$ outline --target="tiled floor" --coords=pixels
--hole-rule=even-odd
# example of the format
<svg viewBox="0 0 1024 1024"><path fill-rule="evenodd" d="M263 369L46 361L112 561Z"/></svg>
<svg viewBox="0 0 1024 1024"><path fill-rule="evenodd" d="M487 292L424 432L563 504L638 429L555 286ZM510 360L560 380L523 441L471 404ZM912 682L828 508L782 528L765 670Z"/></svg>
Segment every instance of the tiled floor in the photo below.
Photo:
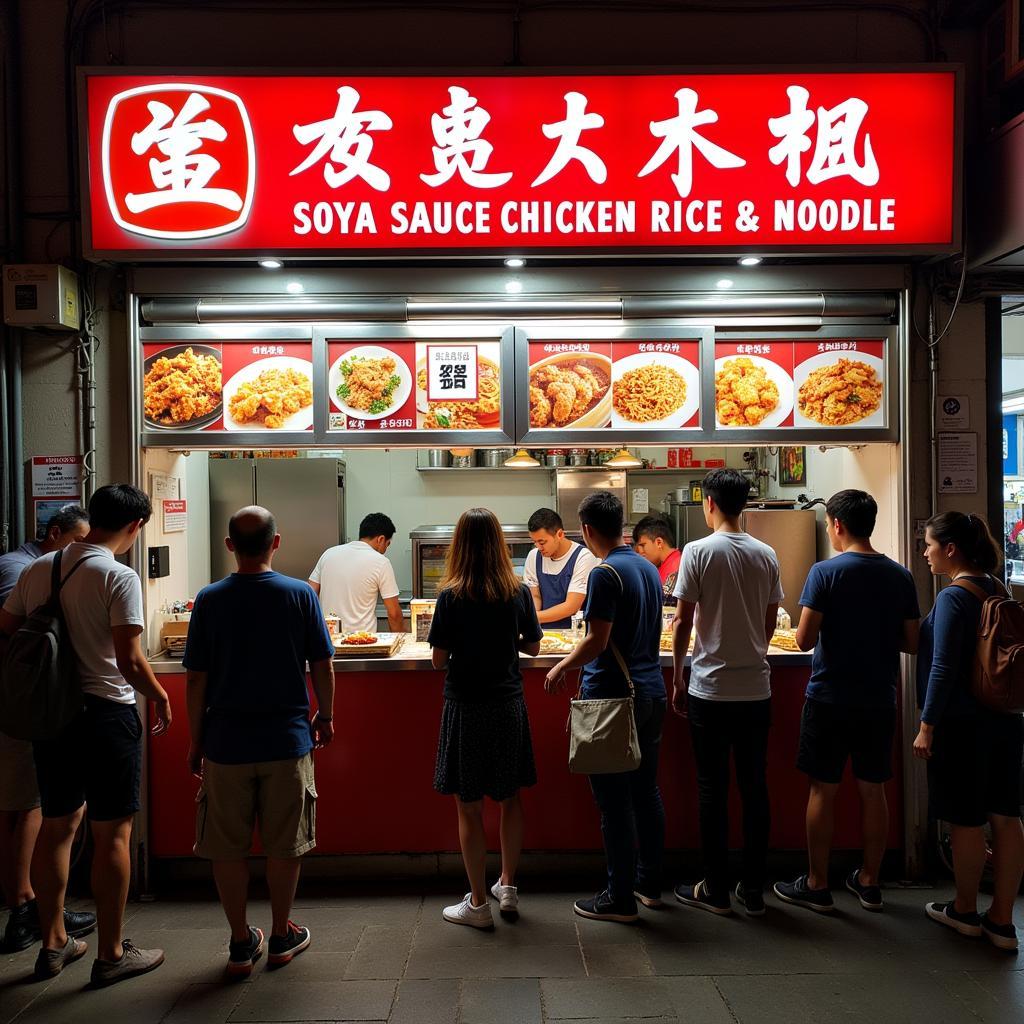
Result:
<svg viewBox="0 0 1024 1024"><path fill-rule="evenodd" d="M245 1024L249 1022L386 1021L393 1024L540 1024L545 1021L728 1024L827 1022L1020 1023L1024 1018L1024 961L945 931L923 917L923 903L946 895L942 890L887 889L885 914L867 914L844 894L836 896L841 910L829 919L771 901L764 919L720 918L674 904L644 914L639 926L587 922L571 914L571 893L523 893L522 917L487 934L443 923L439 912L447 900L442 895L304 895L293 914L314 933L311 948L286 968L269 972L263 962L248 982L224 981L226 929L219 906L211 901L133 903L126 932L138 945L164 947L168 960L156 973L102 991L88 990L89 957L49 984L28 983L34 952L0 959L0 1024ZM252 921L269 931L269 909L262 900L252 906Z"/></svg>

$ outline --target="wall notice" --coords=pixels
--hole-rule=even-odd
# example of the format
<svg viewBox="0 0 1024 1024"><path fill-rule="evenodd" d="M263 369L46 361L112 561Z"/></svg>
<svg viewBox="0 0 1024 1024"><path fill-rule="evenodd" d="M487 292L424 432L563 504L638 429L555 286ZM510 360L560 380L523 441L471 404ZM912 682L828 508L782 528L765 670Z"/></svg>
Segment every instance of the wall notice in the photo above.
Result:
<svg viewBox="0 0 1024 1024"><path fill-rule="evenodd" d="M82 474L82 457L77 455L65 455L61 456L33 456L32 461L32 493L34 498L63 497L69 500L79 499L80 495Z"/></svg>
<svg viewBox="0 0 1024 1024"><path fill-rule="evenodd" d="M940 430L947 431L960 431L967 430L970 426L970 414L969 397L964 395L940 397L938 401L938 425Z"/></svg>
<svg viewBox="0 0 1024 1024"><path fill-rule="evenodd" d="M977 432L939 432L938 437L938 472L940 493L955 494L978 493L978 465Z"/></svg>
<svg viewBox="0 0 1024 1024"><path fill-rule="evenodd" d="M162 503L163 533L182 532L187 529L187 500L172 500L164 499Z"/></svg>

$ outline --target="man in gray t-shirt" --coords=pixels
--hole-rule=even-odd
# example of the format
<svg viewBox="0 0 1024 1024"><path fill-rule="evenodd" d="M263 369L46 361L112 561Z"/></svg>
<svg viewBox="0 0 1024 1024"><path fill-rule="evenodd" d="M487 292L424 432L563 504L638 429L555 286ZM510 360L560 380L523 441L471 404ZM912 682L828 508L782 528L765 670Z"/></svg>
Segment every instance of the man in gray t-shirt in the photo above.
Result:
<svg viewBox="0 0 1024 1024"><path fill-rule="evenodd" d="M749 489L748 480L736 470L725 469L709 472L703 483L705 517L713 535L685 546L675 592L678 602L673 627L673 709L689 720L697 770L704 878L694 885L679 885L674 892L680 902L719 914L731 913L728 870L728 802L730 753L735 760L737 781L744 807L743 877L734 891L749 915L762 915L770 816L766 776L767 747L770 718L770 670L765 657L783 595L777 557L771 548L742 531L740 521ZM685 659L693 627L697 627L688 691L684 681Z"/></svg>

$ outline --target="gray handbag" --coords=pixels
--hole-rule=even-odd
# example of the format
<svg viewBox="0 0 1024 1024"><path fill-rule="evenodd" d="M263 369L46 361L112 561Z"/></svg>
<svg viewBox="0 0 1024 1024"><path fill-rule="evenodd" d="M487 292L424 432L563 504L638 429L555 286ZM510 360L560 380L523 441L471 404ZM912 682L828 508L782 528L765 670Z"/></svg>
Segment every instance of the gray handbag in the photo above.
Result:
<svg viewBox="0 0 1024 1024"><path fill-rule="evenodd" d="M634 686L626 663L615 642L610 642L610 648L626 680L629 695L621 698L581 699L582 683L576 698L570 702L570 712L567 728L570 737L569 750L569 768L572 773L592 775L628 772L637 769L642 761L634 714ZM622 582L613 566L603 563L595 568L608 568Z"/></svg>

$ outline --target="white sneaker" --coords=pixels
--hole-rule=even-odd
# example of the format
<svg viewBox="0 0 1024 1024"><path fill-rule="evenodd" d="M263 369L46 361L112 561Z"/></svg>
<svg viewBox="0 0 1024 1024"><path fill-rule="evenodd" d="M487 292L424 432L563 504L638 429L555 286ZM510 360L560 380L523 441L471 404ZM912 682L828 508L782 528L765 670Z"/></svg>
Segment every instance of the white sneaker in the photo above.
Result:
<svg viewBox="0 0 1024 1024"><path fill-rule="evenodd" d="M486 903L481 907L472 906L472 893L467 893L460 903L444 908L442 917L448 922L457 924L466 925L481 929L492 929L494 925L490 904Z"/></svg>
<svg viewBox="0 0 1024 1024"><path fill-rule="evenodd" d="M493 897L499 901L499 909L501 913L513 913L518 911L518 892L517 887L509 885L502 885L500 879L495 882L490 891Z"/></svg>

